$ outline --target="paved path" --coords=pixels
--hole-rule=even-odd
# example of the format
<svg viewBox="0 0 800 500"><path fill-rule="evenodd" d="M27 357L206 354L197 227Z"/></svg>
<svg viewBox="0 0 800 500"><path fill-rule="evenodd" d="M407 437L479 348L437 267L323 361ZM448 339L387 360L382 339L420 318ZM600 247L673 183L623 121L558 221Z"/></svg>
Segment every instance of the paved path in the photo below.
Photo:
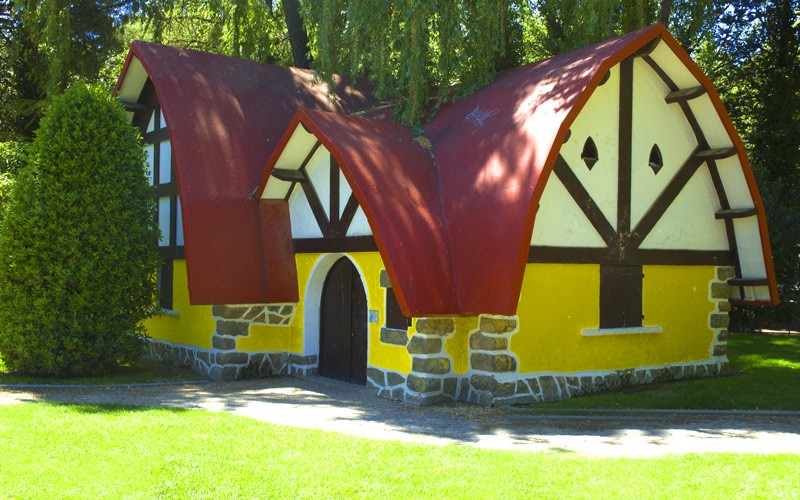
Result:
<svg viewBox="0 0 800 500"><path fill-rule="evenodd" d="M272 423L321 429L372 438L442 444L457 443L488 448L531 450L561 450L596 456L649 457L672 453L712 452L766 453L800 453L800 416L793 414L756 415L653 413L561 415L552 413L532 414L500 408L485 408L459 403L422 407L377 398L365 388L319 378L274 378L242 382L126 387L60 388L0 388L0 404L47 401L83 404L115 404L223 411Z"/></svg>

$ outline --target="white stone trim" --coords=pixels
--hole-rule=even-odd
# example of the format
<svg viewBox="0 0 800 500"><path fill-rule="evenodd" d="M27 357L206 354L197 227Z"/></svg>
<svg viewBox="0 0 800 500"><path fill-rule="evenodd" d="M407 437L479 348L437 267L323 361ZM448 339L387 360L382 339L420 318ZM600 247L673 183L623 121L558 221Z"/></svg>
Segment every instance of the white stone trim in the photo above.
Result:
<svg viewBox="0 0 800 500"><path fill-rule="evenodd" d="M637 327L604 328L590 329L581 329L581 336L609 336L620 335L643 334L652 334L663 333L663 328L660 326L641 326Z"/></svg>

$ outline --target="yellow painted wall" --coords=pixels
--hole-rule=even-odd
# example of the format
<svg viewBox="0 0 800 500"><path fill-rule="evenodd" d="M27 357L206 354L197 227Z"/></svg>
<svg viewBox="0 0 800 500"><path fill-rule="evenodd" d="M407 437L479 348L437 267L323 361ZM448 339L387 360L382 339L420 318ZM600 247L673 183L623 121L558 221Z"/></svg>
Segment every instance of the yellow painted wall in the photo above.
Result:
<svg viewBox="0 0 800 500"><path fill-rule="evenodd" d="M237 350L245 352L279 352L283 351L292 352L301 352L293 350L292 344L292 339L294 332L291 326L280 326L260 324L251 324L249 335L237 337ZM296 321L297 315L296 313L293 323Z"/></svg>
<svg viewBox="0 0 800 500"><path fill-rule="evenodd" d="M704 360L709 358L713 332L708 326L709 313L714 309L714 303L709 300L709 283L715 276L715 268L711 266L644 266L643 299L644 326L662 326L663 333L588 337L580 335L582 329L599 328L599 265L527 264L518 311L520 330L511 337L511 349L518 357L520 374L547 371L566 372L617 369Z"/></svg>
<svg viewBox="0 0 800 500"><path fill-rule="evenodd" d="M465 374L469 369L469 334L478 328L478 317L454 317L456 329L455 334L446 340L445 351L452 359L452 369L455 374Z"/></svg>
<svg viewBox="0 0 800 500"><path fill-rule="evenodd" d="M173 266L173 310L178 311L179 317L160 313L146 320L144 324L149 335L154 338L178 344L187 344L206 349L211 349L211 338L216 328L216 323L212 316L211 306L192 306L189 302L188 286L185 260L175 260Z"/></svg>

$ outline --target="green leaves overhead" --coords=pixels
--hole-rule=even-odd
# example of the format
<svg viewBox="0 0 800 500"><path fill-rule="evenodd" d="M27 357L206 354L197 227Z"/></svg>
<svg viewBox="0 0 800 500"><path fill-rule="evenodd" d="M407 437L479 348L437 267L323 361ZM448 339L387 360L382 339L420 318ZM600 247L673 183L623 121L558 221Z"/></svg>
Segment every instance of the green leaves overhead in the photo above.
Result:
<svg viewBox="0 0 800 500"><path fill-rule="evenodd" d="M306 17L316 50L314 54L315 67L326 76L337 73L366 77L375 84L375 92L379 98L397 99L396 117L402 123L418 125L428 110L429 98L435 94L437 103L459 96L490 81L496 71L495 62L503 54L504 38L504 24L509 6L507 0L408 0L400 2L373 2L369 0L312 0L307 3Z"/></svg>

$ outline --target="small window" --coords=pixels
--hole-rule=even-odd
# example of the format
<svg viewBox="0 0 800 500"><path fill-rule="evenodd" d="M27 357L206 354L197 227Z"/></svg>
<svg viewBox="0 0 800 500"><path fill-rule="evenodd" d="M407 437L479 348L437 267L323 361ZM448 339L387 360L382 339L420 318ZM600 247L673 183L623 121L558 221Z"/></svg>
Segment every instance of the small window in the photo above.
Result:
<svg viewBox="0 0 800 500"><path fill-rule="evenodd" d="M584 145L583 150L581 154L581 158L584 162L590 171L597 162L599 158L597 148L595 143L591 137L588 137Z"/></svg>
<svg viewBox="0 0 800 500"><path fill-rule="evenodd" d="M643 277L642 266L624 265L600 265L600 328L620 328L639 327L643 325L642 306L642 291Z"/></svg>
<svg viewBox="0 0 800 500"><path fill-rule="evenodd" d="M170 208L171 202L170 197L161 197L158 201L158 223L161 234L159 241L159 246L163 247L170 246L170 232L171 228L170 221L171 216L170 213Z"/></svg>
<svg viewBox="0 0 800 500"><path fill-rule="evenodd" d="M656 175L662 169L664 164L662 155L660 149L657 144L654 144L651 150L649 157L649 162L648 164Z"/></svg>
<svg viewBox="0 0 800 500"><path fill-rule="evenodd" d="M171 144L169 140L159 143L160 154L159 152L159 184L169 184L172 180L172 159Z"/></svg>
<svg viewBox="0 0 800 500"><path fill-rule="evenodd" d="M386 327L391 329L404 330L408 329L411 323L410 318L404 316L392 288L386 288Z"/></svg>

